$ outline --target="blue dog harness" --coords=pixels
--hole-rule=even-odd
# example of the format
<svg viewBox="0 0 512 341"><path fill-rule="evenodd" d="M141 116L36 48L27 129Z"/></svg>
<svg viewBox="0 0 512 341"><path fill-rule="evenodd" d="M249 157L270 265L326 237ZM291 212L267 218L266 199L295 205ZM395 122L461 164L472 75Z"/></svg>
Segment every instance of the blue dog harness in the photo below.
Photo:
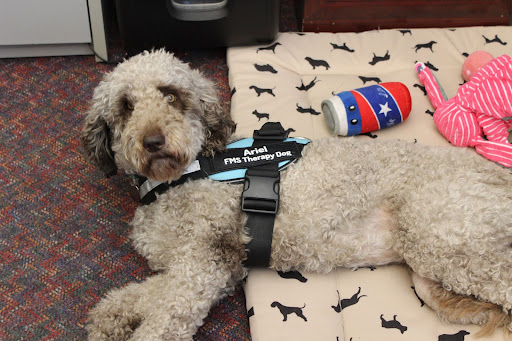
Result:
<svg viewBox="0 0 512 341"><path fill-rule="evenodd" d="M181 178L170 183L151 180L143 177L139 177L139 191L142 205L146 205L156 200L156 195L190 180L202 179L207 177L213 180L231 183L244 183L241 203L242 209L248 216L247 227L252 240L247 244L248 254L244 264L249 267L268 267L270 260L270 254L274 222L279 206L280 178L280 171L301 157L302 148L311 141L304 138L288 138L289 131L285 131L279 122L268 122L259 130L254 131L253 138L246 138L229 144L226 151L209 158L200 156L187 168Z"/></svg>

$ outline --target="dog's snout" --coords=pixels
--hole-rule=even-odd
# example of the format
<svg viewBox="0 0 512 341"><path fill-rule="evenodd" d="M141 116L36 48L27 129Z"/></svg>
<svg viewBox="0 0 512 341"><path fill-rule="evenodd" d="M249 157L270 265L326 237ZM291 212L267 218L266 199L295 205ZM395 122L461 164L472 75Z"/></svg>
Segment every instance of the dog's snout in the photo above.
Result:
<svg viewBox="0 0 512 341"><path fill-rule="evenodd" d="M150 152L156 152L160 150L161 148L165 143L165 138L166 137L161 134L155 134L157 135L153 135L145 136L143 139L143 147Z"/></svg>

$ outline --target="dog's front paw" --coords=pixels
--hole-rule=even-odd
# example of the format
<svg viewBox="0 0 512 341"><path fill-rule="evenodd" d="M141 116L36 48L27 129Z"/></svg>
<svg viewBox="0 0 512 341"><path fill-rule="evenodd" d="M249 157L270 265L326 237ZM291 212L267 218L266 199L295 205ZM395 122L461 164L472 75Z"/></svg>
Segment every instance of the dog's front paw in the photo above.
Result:
<svg viewBox="0 0 512 341"><path fill-rule="evenodd" d="M130 295L123 295L123 290L115 290L103 299L89 312L88 321L86 328L88 332L88 340L93 341L107 340L112 341L120 341L129 340L132 336L134 332L140 325L143 320L142 314L137 313L133 307L133 301L139 297L130 297Z"/></svg>
<svg viewBox="0 0 512 341"><path fill-rule="evenodd" d="M110 340L123 341L192 341L195 333L207 314L212 303L218 300L219 294L215 290L213 293L197 285L197 280L184 281L178 280L172 275L163 273L150 277L141 283L132 283L121 289L113 290L90 311L87 326L90 341ZM190 286L182 285L190 282ZM206 292L206 297L200 296Z"/></svg>

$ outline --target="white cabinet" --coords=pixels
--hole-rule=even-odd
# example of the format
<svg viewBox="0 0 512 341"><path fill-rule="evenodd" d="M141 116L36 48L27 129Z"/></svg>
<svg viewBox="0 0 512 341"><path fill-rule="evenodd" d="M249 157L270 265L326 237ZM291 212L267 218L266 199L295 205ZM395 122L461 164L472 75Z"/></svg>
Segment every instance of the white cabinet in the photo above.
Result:
<svg viewBox="0 0 512 341"><path fill-rule="evenodd" d="M88 7L88 0L0 0L0 57L48 56L53 55L72 55L93 54L92 45L91 23ZM99 2L100 12L101 17L101 1L92 1L95 8ZM100 24L104 25L102 19Z"/></svg>

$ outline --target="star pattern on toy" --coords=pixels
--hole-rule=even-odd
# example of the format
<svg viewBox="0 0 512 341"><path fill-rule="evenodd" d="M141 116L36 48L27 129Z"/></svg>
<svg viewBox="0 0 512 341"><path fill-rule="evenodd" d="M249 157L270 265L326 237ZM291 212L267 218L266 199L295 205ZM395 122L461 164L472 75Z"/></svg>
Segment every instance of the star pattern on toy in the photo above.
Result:
<svg viewBox="0 0 512 341"><path fill-rule="evenodd" d="M389 105L387 101L385 104L379 104L381 108L381 111L380 109L379 114L384 114L385 117L387 117L387 114L391 111L393 110L389 108Z"/></svg>

